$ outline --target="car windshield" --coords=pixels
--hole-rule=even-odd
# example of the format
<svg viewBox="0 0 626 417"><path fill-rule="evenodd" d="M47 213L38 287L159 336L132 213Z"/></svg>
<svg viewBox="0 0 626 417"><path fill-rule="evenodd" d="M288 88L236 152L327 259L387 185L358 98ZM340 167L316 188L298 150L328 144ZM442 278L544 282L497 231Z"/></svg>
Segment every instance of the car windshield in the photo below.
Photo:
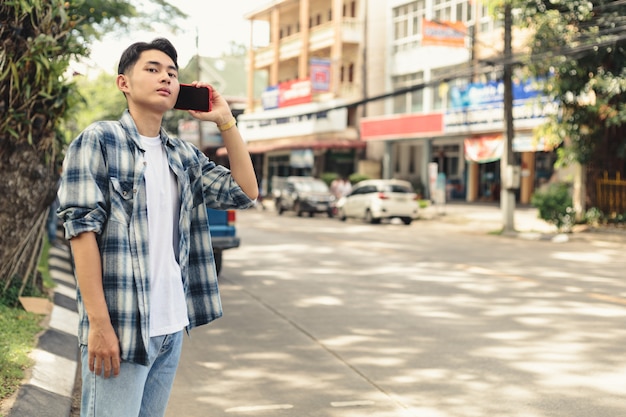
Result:
<svg viewBox="0 0 626 417"><path fill-rule="evenodd" d="M384 187L384 188L386 192L399 193L412 193L413 191L408 187L403 185L395 184L389 184Z"/></svg>
<svg viewBox="0 0 626 417"><path fill-rule="evenodd" d="M294 184L297 190L303 192L328 192L329 190L327 186L324 182L320 181L304 181L300 182L297 182Z"/></svg>

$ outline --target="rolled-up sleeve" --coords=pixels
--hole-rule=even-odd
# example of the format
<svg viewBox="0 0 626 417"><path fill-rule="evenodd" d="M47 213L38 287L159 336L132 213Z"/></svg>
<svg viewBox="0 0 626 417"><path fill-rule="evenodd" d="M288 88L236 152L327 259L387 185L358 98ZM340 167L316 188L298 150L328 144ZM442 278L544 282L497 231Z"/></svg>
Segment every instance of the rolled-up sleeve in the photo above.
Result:
<svg viewBox="0 0 626 417"><path fill-rule="evenodd" d="M249 198L233 178L229 169L221 165L216 164L194 147L188 149L198 162L192 166L187 168L187 174L191 184L192 192L197 193L200 189L207 207L215 209L245 209L253 206L255 201ZM190 145L184 144L189 147Z"/></svg>
<svg viewBox="0 0 626 417"><path fill-rule="evenodd" d="M60 204L57 213L63 222L66 239L70 239L84 232L95 232L100 234L107 218L108 173L101 139L105 132L95 124L86 129L71 143L65 158L58 195Z"/></svg>

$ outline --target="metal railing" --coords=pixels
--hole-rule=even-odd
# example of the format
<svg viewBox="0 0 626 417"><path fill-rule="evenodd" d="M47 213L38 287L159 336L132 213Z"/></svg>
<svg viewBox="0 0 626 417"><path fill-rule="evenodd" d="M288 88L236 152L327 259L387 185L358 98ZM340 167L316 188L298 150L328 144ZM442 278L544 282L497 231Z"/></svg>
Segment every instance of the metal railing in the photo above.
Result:
<svg viewBox="0 0 626 417"><path fill-rule="evenodd" d="M597 206L606 216L612 216L626 213L626 180L622 179L618 171L614 179L610 179L608 173L604 171L604 177L596 180L596 202Z"/></svg>

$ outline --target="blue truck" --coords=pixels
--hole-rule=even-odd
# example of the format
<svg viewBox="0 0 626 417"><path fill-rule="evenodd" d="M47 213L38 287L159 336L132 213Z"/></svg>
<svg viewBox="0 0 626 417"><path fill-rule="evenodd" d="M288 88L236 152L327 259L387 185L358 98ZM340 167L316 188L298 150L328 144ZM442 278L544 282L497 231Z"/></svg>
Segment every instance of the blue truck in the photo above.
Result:
<svg viewBox="0 0 626 417"><path fill-rule="evenodd" d="M209 220L210 231L216 269L218 275L220 274L222 266L223 255L223 251L228 249L240 247L240 239L236 234L236 229L235 225L236 217L236 210L223 210L207 209Z"/></svg>

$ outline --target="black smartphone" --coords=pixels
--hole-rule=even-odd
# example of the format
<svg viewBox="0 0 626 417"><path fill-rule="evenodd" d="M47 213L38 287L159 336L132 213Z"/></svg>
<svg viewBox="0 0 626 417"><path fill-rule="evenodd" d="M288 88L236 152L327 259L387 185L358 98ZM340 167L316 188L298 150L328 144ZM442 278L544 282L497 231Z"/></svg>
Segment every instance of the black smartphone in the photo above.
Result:
<svg viewBox="0 0 626 417"><path fill-rule="evenodd" d="M195 110L205 112L211 111L211 90L207 87L196 87L186 84L180 84L180 91L176 102L173 108L180 110Z"/></svg>

